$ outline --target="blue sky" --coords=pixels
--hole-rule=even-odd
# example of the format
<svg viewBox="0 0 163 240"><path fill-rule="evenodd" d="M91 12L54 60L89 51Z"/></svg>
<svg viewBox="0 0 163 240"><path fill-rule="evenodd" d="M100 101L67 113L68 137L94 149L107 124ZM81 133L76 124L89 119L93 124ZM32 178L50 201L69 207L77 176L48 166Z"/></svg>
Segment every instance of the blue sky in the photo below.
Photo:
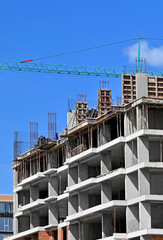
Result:
<svg viewBox="0 0 163 240"><path fill-rule="evenodd" d="M38 1L7 0L1 1L0 10L0 59L17 61L51 55L112 42L138 37L138 36L149 37L163 38L162 25L162 12L163 4L162 0L113 0L84 0L80 1L74 0L62 0L58 1L54 0ZM0 143L1 148L0 155L0 194L6 193L12 193L12 172L11 168L13 157L13 132L17 130L23 132L25 140L29 134L29 121L38 121L40 134L47 133L47 115L48 111L57 112L57 127L59 132L66 127L66 122L67 102L68 98L76 99L77 93L86 93L91 106L94 107L97 100L97 90L99 86L99 80L103 80L104 78L70 76L60 76L52 74L29 73L6 71L0 71L0 101L1 105L0 118L0 130L1 134ZM126 48L131 47L133 51L135 42L127 43L70 55L47 59L43 61L48 63L116 67L120 67L133 65L132 60L132 54L124 54ZM121 94L121 79L109 79L114 99ZM148 46L147 50L157 48L162 51L162 41L148 41ZM149 61L151 66L157 66L154 62ZM146 51L148 58L153 55ZM162 62L159 62L159 67L161 67Z"/></svg>

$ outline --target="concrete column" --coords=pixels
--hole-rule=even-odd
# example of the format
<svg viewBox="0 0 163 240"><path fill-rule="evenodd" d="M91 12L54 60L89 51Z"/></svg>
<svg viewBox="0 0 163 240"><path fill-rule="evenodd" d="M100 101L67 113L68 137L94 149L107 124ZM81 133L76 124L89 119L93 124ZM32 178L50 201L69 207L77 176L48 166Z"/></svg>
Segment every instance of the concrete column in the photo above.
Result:
<svg viewBox="0 0 163 240"><path fill-rule="evenodd" d="M137 156L137 143L136 141L133 141L125 143L125 167L127 168L132 166L138 163Z"/></svg>
<svg viewBox="0 0 163 240"><path fill-rule="evenodd" d="M142 169L138 170L139 188L139 193L140 197L142 195L146 195L144 194L149 195L150 193L150 178L149 169Z"/></svg>
<svg viewBox="0 0 163 240"><path fill-rule="evenodd" d="M148 95L148 82L146 73L136 73L136 97L137 99L144 96L147 97Z"/></svg>
<svg viewBox="0 0 163 240"><path fill-rule="evenodd" d="M133 206L128 206L126 209L126 223L127 233L133 232L139 230L139 206L137 205L131 205Z"/></svg>
<svg viewBox="0 0 163 240"><path fill-rule="evenodd" d="M88 164L86 163L82 163L84 164L79 164L78 180L78 182L81 182L87 179L88 179Z"/></svg>
<svg viewBox="0 0 163 240"><path fill-rule="evenodd" d="M13 231L14 235L18 234L18 220L15 216L13 219Z"/></svg>
<svg viewBox="0 0 163 240"><path fill-rule="evenodd" d="M138 137L137 140L137 148L138 156L138 160L139 164L141 162L149 162L149 142L148 137L142 136L144 137Z"/></svg>
<svg viewBox="0 0 163 240"><path fill-rule="evenodd" d="M35 200L39 199L39 185L31 185L30 188L30 202L37 201Z"/></svg>
<svg viewBox="0 0 163 240"><path fill-rule="evenodd" d="M106 125L104 122L102 126L102 124L100 125L99 126L99 144L100 146L110 141L111 141L111 130L110 125Z"/></svg>
<svg viewBox="0 0 163 240"><path fill-rule="evenodd" d="M79 211L82 211L88 209L89 204L88 199L88 192L87 191L85 192L80 192L78 196L79 196Z"/></svg>
<svg viewBox="0 0 163 240"><path fill-rule="evenodd" d="M113 219L112 215L107 214L103 213L105 214L102 214L102 238L105 238L113 235L113 226L112 217Z"/></svg>
<svg viewBox="0 0 163 240"><path fill-rule="evenodd" d="M57 226L58 224L58 207L54 204L50 204L49 207L48 211L49 213L49 225L52 224Z"/></svg>
<svg viewBox="0 0 163 240"><path fill-rule="evenodd" d="M138 197L139 196L138 183L138 173L136 172L129 174L125 176L125 199L127 200Z"/></svg>
<svg viewBox="0 0 163 240"><path fill-rule="evenodd" d="M52 167L51 164L51 160L50 153L47 153L47 169L50 169Z"/></svg>
<svg viewBox="0 0 163 240"><path fill-rule="evenodd" d="M137 106L136 109L136 116L137 130L141 130L142 128L142 115L141 106Z"/></svg>
<svg viewBox="0 0 163 240"><path fill-rule="evenodd" d="M102 204L107 203L107 202L112 200L112 188L110 180L109 182L107 181L108 182L101 183L101 202Z"/></svg>
<svg viewBox="0 0 163 240"><path fill-rule="evenodd" d="M14 199L13 204L13 213L15 214L18 210L18 193L14 192L13 195L13 201ZM18 174L16 170L17 169L12 170L14 171L13 174L13 188L15 189L17 187L18 183ZM13 220L13 229L14 235L18 233L18 219L14 217Z"/></svg>
<svg viewBox="0 0 163 240"><path fill-rule="evenodd" d="M124 135L125 137L128 136L129 132L128 134L128 120L127 111L124 115Z"/></svg>
<svg viewBox="0 0 163 240"><path fill-rule="evenodd" d="M104 154L101 154L101 175L106 174L110 171L112 170L111 157L111 152L108 152Z"/></svg>
<svg viewBox="0 0 163 240"><path fill-rule="evenodd" d="M13 204L13 213L15 214L18 210L18 193L14 192L13 197L13 201L14 199ZM18 219L14 217L13 220L13 229L14 235L18 233Z"/></svg>
<svg viewBox="0 0 163 240"><path fill-rule="evenodd" d="M39 226L39 211L34 211L30 213L30 229L34 228Z"/></svg>
<svg viewBox="0 0 163 240"><path fill-rule="evenodd" d="M139 212L140 226L140 230L144 229L151 228L151 209L150 202L140 202L139 205Z"/></svg>
<svg viewBox="0 0 163 240"><path fill-rule="evenodd" d="M18 174L16 169L14 169L13 172L13 188L16 188L18 184Z"/></svg>
<svg viewBox="0 0 163 240"><path fill-rule="evenodd" d="M79 240L79 224L77 223L75 224L70 224L69 229L69 240Z"/></svg>
<svg viewBox="0 0 163 240"><path fill-rule="evenodd" d="M108 142L111 141L111 129L110 125L109 125L105 123L104 122L103 129L103 135L104 139L103 144Z"/></svg>
<svg viewBox="0 0 163 240"><path fill-rule="evenodd" d="M48 191L49 197L52 196L58 196L58 177L56 176L52 177L49 177L48 182Z"/></svg>
<svg viewBox="0 0 163 240"><path fill-rule="evenodd" d="M18 210L18 193L14 192L13 195L13 201L14 199L13 204L13 214L15 214ZM17 187L18 181L18 175L16 169L12 170L14 171L13 174L13 188L15 189ZM13 219L13 231L14 235L18 233L18 220L15 216Z"/></svg>
<svg viewBox="0 0 163 240"><path fill-rule="evenodd" d="M69 167L68 180L68 185L69 187L74 185L78 183L78 166L74 167L71 167L73 168Z"/></svg>

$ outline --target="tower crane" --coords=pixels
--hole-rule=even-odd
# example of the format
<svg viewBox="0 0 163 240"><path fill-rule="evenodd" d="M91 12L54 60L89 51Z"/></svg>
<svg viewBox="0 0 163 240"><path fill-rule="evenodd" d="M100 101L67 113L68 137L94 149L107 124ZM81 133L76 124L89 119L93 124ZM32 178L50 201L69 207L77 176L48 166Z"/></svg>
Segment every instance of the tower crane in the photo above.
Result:
<svg viewBox="0 0 163 240"><path fill-rule="evenodd" d="M64 74L73 75L92 76L109 77L121 77L122 74L136 74L136 72L141 72L141 68L140 63L141 62L140 55L140 49L141 40L144 39L163 40L163 39L153 38L147 38L137 37L139 38L130 39L116 42L103 45L90 48L73 51L66 53L50 56L49 57L59 56L78 52L85 51L97 48L105 47L111 45L119 44L120 43L132 41L137 39L138 41L138 69L134 69L123 67L125 68L111 68L107 67L85 66L66 65L58 64L52 64L35 62L35 60L39 60L43 58L34 59L27 60L18 62L10 61L4 61L0 60L0 70L10 70L26 72L32 72L49 73L60 74L60 75ZM146 74L152 76L158 75L156 76L163 76L163 71L146 70ZM45 58L49 58L47 57L43 57Z"/></svg>

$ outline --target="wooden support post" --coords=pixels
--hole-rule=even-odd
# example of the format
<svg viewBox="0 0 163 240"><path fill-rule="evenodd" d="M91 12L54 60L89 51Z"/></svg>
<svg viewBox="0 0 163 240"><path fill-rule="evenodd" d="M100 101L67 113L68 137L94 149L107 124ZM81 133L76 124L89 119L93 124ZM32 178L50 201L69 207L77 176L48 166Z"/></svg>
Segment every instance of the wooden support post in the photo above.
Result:
<svg viewBox="0 0 163 240"><path fill-rule="evenodd" d="M120 136L122 136L122 131L121 120L122 116L120 112Z"/></svg>
<svg viewBox="0 0 163 240"><path fill-rule="evenodd" d="M29 161L30 167L30 176L32 176L32 162L30 157L30 163Z"/></svg>
<svg viewBox="0 0 163 240"><path fill-rule="evenodd" d="M91 134L91 149L93 146L93 136L92 131L93 133L92 126L91 124L91 131L90 129L91 133L90 136Z"/></svg>
<svg viewBox="0 0 163 240"><path fill-rule="evenodd" d="M117 137L119 137L119 124L118 121L119 123L118 118L118 113L116 116L117 129Z"/></svg>
<svg viewBox="0 0 163 240"><path fill-rule="evenodd" d="M149 123L148 110L148 105L146 105L146 126L147 130L149 127Z"/></svg>
<svg viewBox="0 0 163 240"><path fill-rule="evenodd" d="M114 233L116 233L116 207L114 207L113 217L114 227Z"/></svg>
<svg viewBox="0 0 163 240"><path fill-rule="evenodd" d="M38 166L39 169L38 170L40 173L40 152L39 152L38 164L39 168Z"/></svg>
<svg viewBox="0 0 163 240"><path fill-rule="evenodd" d="M63 194L62 193L62 185L61 187L62 183L62 177L60 173L59 178L59 195Z"/></svg>
<svg viewBox="0 0 163 240"><path fill-rule="evenodd" d="M143 103L142 110L143 114L142 115L143 127L144 130L145 128L145 114L144 113L145 109L143 108L145 108Z"/></svg>

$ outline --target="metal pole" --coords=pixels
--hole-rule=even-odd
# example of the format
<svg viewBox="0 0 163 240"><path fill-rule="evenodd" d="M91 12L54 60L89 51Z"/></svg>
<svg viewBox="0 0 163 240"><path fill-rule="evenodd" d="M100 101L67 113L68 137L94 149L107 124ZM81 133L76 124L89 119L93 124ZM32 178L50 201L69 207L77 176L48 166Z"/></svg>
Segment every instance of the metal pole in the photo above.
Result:
<svg viewBox="0 0 163 240"><path fill-rule="evenodd" d="M141 40L144 38L140 37L138 39L138 72L140 73L141 72L140 65L140 50Z"/></svg>

